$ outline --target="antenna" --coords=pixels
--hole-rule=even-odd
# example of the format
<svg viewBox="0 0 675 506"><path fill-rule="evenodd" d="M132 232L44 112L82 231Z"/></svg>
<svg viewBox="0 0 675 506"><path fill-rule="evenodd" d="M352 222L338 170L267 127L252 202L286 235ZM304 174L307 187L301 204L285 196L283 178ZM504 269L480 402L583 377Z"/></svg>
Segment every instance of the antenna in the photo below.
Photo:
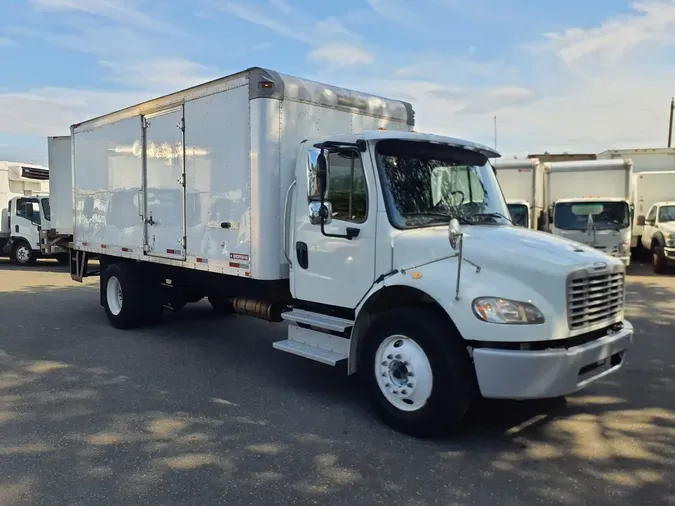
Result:
<svg viewBox="0 0 675 506"><path fill-rule="evenodd" d="M495 152L497 149L497 117L495 114L494 119L494 146ZM672 126L672 108L671 110L671 128ZM670 140L669 143L670 145Z"/></svg>

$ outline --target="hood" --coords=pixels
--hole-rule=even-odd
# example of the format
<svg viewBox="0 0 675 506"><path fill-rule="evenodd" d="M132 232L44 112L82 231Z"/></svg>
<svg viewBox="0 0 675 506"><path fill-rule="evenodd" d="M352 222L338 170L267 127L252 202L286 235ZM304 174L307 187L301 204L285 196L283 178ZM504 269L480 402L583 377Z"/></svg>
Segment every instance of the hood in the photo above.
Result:
<svg viewBox="0 0 675 506"><path fill-rule="evenodd" d="M625 229L619 232L615 230L597 230L594 237L593 233L588 233L587 231L569 230L556 229L556 235L581 243L590 247L594 247L601 250L609 252L617 251L619 243L625 240L630 240L630 229Z"/></svg>
<svg viewBox="0 0 675 506"><path fill-rule="evenodd" d="M659 228L662 232L670 234L675 234L675 222L664 222L666 223L661 223L659 224Z"/></svg>
<svg viewBox="0 0 675 506"><path fill-rule="evenodd" d="M538 272L545 273L560 272L560 267L565 267L567 271L589 266L597 262L604 262L611 265L621 262L595 249L549 233L531 230L520 227L483 225L466 225L462 227L463 237L463 256L484 268L505 269L512 274ZM449 245L447 226L404 231L394 239L394 269L407 268L450 255L454 252Z"/></svg>

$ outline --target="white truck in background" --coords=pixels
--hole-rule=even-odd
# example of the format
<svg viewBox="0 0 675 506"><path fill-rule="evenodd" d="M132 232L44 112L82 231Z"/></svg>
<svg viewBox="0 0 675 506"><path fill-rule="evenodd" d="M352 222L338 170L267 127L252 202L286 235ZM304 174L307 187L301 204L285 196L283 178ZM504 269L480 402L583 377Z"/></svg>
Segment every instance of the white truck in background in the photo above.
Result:
<svg viewBox="0 0 675 506"><path fill-rule="evenodd" d="M651 256L654 273L661 274L666 272L669 266L675 262L675 170L672 171L647 171L634 174L631 189L631 199L636 209L636 219L633 228L632 245L640 251L648 252Z"/></svg>
<svg viewBox="0 0 675 506"><path fill-rule="evenodd" d="M56 237L50 230L44 233L47 243L71 244L71 277L76 281L100 273L100 302L112 326L128 330L155 321L174 296L191 303L207 297L216 312L242 314L288 324L288 339L273 343L276 349L333 366L346 361L348 374L359 373L375 411L390 427L419 437L446 432L462 419L476 397L521 399L558 397L575 392L620 369L633 339L633 327L624 317L625 265L593 248L513 226L503 217L509 213L489 158L500 156L488 147L455 138L413 132L414 112L410 104L302 79L255 67L245 71L71 126L73 201L95 194L104 202L96 222L76 204L72 236ZM117 219L105 204L118 189L110 187L111 147L131 144L140 139L142 148L123 155L130 168L125 186L139 195L129 206L130 230L111 243L102 231ZM194 173L208 172L208 203L220 202L218 210L194 211L187 205L150 204L148 182L160 177L163 188L173 188L181 199L194 192ZM147 156L152 144L169 147L180 156ZM192 219L200 224L189 232Z"/></svg>
<svg viewBox="0 0 675 506"><path fill-rule="evenodd" d="M0 160L0 254L7 256L16 264L24 266L34 265L41 255L40 240L40 232L41 228L50 226L49 172L48 168L33 164ZM60 261L67 261L67 250L54 249L54 253Z"/></svg>
<svg viewBox="0 0 675 506"><path fill-rule="evenodd" d="M545 210L544 199L544 178L541 164L537 158L525 159L500 159L495 160L494 165L499 183L512 219L515 225L536 230L544 228L543 219L546 215L541 211Z"/></svg>
<svg viewBox="0 0 675 506"><path fill-rule="evenodd" d="M603 160L618 159L631 160L633 167L632 172L635 174L643 172L666 171L675 171L675 148L637 148L635 149L617 149L607 150L597 154L597 160Z"/></svg>
<svg viewBox="0 0 675 506"><path fill-rule="evenodd" d="M549 229L550 233L588 245L618 259L627 267L630 263L631 228L633 209L630 199L631 175L632 164L630 160L600 160L549 162L544 164L546 195Z"/></svg>

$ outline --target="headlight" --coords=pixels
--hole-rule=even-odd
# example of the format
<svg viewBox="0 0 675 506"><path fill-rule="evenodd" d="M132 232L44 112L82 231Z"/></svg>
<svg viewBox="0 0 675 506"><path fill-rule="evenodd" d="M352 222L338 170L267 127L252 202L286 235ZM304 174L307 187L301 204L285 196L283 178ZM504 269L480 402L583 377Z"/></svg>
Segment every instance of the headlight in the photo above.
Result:
<svg viewBox="0 0 675 506"><path fill-rule="evenodd" d="M476 317L485 322L502 324L539 324L545 321L544 317L540 310L530 303L517 301L495 297L479 297L474 300L472 304L473 310Z"/></svg>
<svg viewBox="0 0 675 506"><path fill-rule="evenodd" d="M669 247L675 247L675 234L671 234L673 233L669 234L666 234L666 246Z"/></svg>
<svg viewBox="0 0 675 506"><path fill-rule="evenodd" d="M630 251L630 241L625 241L619 244L619 253L623 253L622 254L627 252Z"/></svg>

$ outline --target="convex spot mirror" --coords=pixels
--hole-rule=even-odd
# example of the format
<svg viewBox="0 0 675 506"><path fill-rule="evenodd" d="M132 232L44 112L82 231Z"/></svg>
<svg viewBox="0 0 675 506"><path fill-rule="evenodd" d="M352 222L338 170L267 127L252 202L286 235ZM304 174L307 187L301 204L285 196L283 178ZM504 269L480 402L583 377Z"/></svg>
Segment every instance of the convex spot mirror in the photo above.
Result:
<svg viewBox="0 0 675 506"><path fill-rule="evenodd" d="M449 242L453 250L457 250L459 242L461 235L461 228L458 219L454 218L449 222L448 228L448 236Z"/></svg>

